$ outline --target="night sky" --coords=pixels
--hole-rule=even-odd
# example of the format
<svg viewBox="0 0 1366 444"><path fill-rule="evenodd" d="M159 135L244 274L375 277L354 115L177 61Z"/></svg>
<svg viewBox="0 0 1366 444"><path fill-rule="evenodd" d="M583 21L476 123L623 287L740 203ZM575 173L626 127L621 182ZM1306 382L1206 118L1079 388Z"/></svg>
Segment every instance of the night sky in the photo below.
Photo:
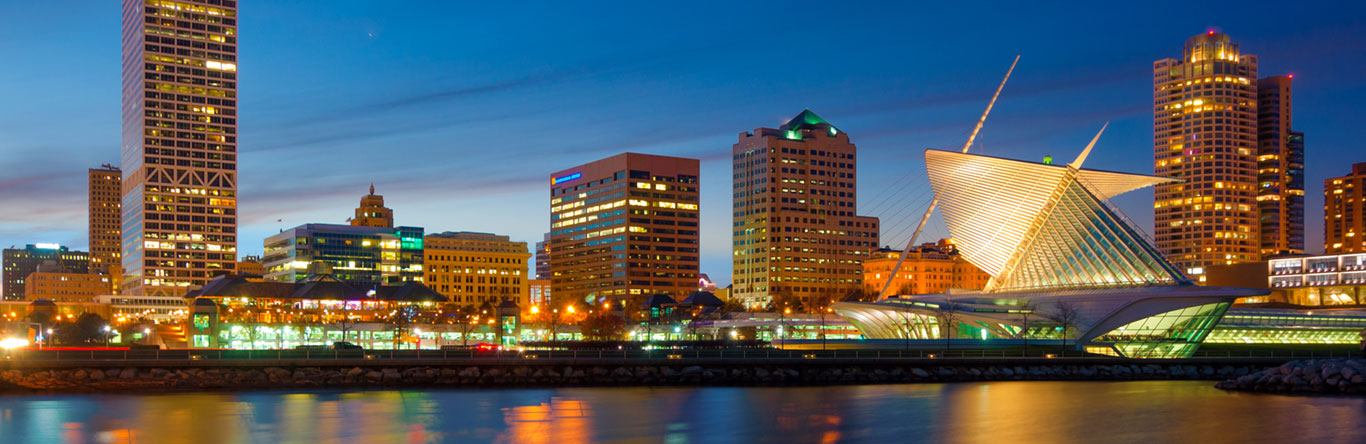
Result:
<svg viewBox="0 0 1366 444"><path fill-rule="evenodd" d="M730 148L739 132L780 124L808 107L846 132L859 147L859 212L884 218L884 244L903 243L925 202L922 150L960 147L1014 54L1023 57L980 137L979 153L1033 160L1048 155L1069 162L1106 121L1112 123L1087 162L1088 167L1151 174L1151 63L1158 58L1179 57L1186 38L1213 28L1229 34L1245 53L1260 56L1260 76L1295 73L1294 128L1307 133L1307 247L1322 251L1322 180L1349 172L1349 163L1366 161L1361 129L1366 94L1366 5L1360 2L1180 3L1130 2L1131 7L927 6L917 2L849 5L844 2L655 2L518 4L503 2L242 1L239 14L239 255L260 254L264 237L302 223L344 223L372 181L400 223L437 231L485 231L535 243L548 228L548 173L626 151L701 158L703 271L725 286L730 274ZM86 168L120 161L120 9L117 1L13 1L0 3L0 218L0 247L48 241L86 249ZM1119 197L1123 211L1151 233L1151 190ZM942 221L934 221L924 239L948 236Z"/></svg>

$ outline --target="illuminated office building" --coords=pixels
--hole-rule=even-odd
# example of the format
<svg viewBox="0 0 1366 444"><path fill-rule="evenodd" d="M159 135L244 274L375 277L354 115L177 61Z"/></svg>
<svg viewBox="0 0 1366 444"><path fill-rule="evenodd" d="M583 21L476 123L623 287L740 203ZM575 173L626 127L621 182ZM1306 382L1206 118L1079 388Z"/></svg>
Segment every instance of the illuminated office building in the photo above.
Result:
<svg viewBox="0 0 1366 444"><path fill-rule="evenodd" d="M3 300L8 301L19 301L25 299L26 289L26 281L30 274L39 271L39 267L46 262L52 262L64 272L86 274L90 273L90 255L86 252L69 250L67 247L56 244L41 243L26 245L24 249L8 248L3 250Z"/></svg>
<svg viewBox="0 0 1366 444"><path fill-rule="evenodd" d="M513 242L508 236L486 233L464 232L443 232L425 236L424 260L425 284L457 304L479 306L486 303L496 307L500 302L511 300L524 308L529 302L529 285L527 260L531 257L526 242Z"/></svg>
<svg viewBox="0 0 1366 444"><path fill-rule="evenodd" d="M941 293L954 289L980 290L985 287L991 276L961 257L951 239L942 239L936 243L926 243L915 248L902 263L900 271L891 273L901 255L901 250L881 248L872 252L863 262L866 294L875 295L879 294L889 278L893 280L891 287L893 294L904 295Z"/></svg>
<svg viewBox="0 0 1366 444"><path fill-rule="evenodd" d="M534 279L540 279L549 280L551 275L550 268L549 255L550 233L545 233L543 240L535 243L534 262L535 260L534 271Z"/></svg>
<svg viewBox="0 0 1366 444"><path fill-rule="evenodd" d="M121 268L120 254L121 236L121 208L122 189L121 170L111 165L105 165L97 169L88 169L88 226L91 268L93 273L116 274ZM111 273L111 266L115 272Z"/></svg>
<svg viewBox="0 0 1366 444"><path fill-rule="evenodd" d="M203 285L217 275L233 272L236 259L237 195L237 9L235 0L124 0L123 7L122 170L124 174L121 225L124 292L133 295L182 295L188 286Z"/></svg>
<svg viewBox="0 0 1366 444"><path fill-rule="evenodd" d="M1258 145L1257 74L1257 56L1240 54L1239 45L1230 41L1227 35L1211 31L1188 39L1181 59L1168 58L1155 61L1153 67L1154 175L1180 180L1155 184L1154 224L1156 245L1163 254L1186 273L1199 276L1208 265L1256 261L1260 258L1257 156Z"/></svg>
<svg viewBox="0 0 1366 444"><path fill-rule="evenodd" d="M393 227L393 213L391 209L384 206L383 196L375 194L374 184L370 184L369 193L361 198L359 207L355 209L355 216L349 221L352 226L378 227L389 228Z"/></svg>
<svg viewBox="0 0 1366 444"><path fill-rule="evenodd" d="M879 244L878 218L857 215L856 148L847 134L807 109L778 128L760 128L740 134L732 149L733 172L733 255L732 296L747 306L765 306L774 295L788 295L809 303L818 299L837 300L864 285L862 262Z"/></svg>
<svg viewBox="0 0 1366 444"><path fill-rule="evenodd" d="M1292 130L1292 87L1291 76L1271 76L1258 80L1258 153L1257 160L1258 174L1257 197L1259 213L1260 257L1304 253L1304 190L1304 162L1305 156L1304 133Z"/></svg>
<svg viewBox="0 0 1366 444"><path fill-rule="evenodd" d="M24 283L24 299L31 302L42 299L58 302L94 302L97 296L109 295L113 289L113 278L108 274L83 273L67 270L55 261L49 260L41 264L36 271L28 275Z"/></svg>
<svg viewBox="0 0 1366 444"><path fill-rule="evenodd" d="M306 280L309 276L328 275L358 288L373 288L384 285L399 285L406 282L421 282L423 277L423 227L367 227L331 224L306 224L285 230L265 240L263 259L266 281L291 283Z"/></svg>
<svg viewBox="0 0 1366 444"><path fill-rule="evenodd" d="M1366 253L1366 162L1353 164L1351 174L1345 176L1326 179L1324 195L1325 201L1324 213L1325 223L1325 252L1329 254L1350 253Z"/></svg>
<svg viewBox="0 0 1366 444"><path fill-rule="evenodd" d="M621 299L639 295L667 294L677 298L684 297L695 289L699 268L698 184L699 160L632 153L625 153L557 172L550 176L550 220L551 224L549 260L553 293L559 298L582 300L591 297L600 300Z"/></svg>

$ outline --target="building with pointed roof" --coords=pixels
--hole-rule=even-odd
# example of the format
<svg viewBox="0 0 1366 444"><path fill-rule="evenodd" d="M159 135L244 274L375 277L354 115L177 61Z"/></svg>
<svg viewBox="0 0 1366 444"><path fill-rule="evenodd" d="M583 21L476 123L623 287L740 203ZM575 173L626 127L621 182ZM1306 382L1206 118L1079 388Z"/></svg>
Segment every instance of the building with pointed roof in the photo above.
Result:
<svg viewBox="0 0 1366 444"><path fill-rule="evenodd" d="M1165 358L1190 356L1237 298L1266 294L1266 290L1197 286L1160 254L1149 239L1106 201L1115 195L1172 179L1081 168L1095 142L1094 138L1074 162L1064 166L1036 163L948 151L926 150L928 176L958 250L963 257L992 276L983 291L954 290L934 295L888 298L874 303L840 302L833 307L869 338L954 339L1070 339L1088 352L1129 357Z"/></svg>
<svg viewBox="0 0 1366 444"><path fill-rule="evenodd" d="M864 286L861 262L879 245L878 218L857 215L856 147L846 133L808 109L803 111L778 128L762 128L740 133L732 149L733 176L732 235L733 255L732 296L749 307L766 307L775 295L797 298L808 307L822 305L821 301L837 300Z"/></svg>
<svg viewBox="0 0 1366 444"><path fill-rule="evenodd" d="M374 184L372 182L369 187L369 193L361 198L359 207L355 209L355 215L350 221L350 225L355 226L390 228L394 226L392 209L385 207L383 196L375 194Z"/></svg>

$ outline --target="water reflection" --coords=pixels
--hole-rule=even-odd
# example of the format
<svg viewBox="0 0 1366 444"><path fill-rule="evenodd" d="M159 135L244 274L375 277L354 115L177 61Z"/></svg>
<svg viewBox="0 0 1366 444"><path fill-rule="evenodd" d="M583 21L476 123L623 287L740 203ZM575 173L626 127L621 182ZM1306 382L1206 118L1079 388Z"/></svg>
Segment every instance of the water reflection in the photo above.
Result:
<svg viewBox="0 0 1366 444"><path fill-rule="evenodd" d="M269 392L77 396L0 396L0 443L440 443L449 442L550 443L623 442L718 443L782 442L805 443L926 441L970 443L1029 442L1306 442L1366 442L1366 399L1297 397L1224 393L1203 382L1157 381L1149 382L1017 382L792 388L676 388L480 390Z"/></svg>

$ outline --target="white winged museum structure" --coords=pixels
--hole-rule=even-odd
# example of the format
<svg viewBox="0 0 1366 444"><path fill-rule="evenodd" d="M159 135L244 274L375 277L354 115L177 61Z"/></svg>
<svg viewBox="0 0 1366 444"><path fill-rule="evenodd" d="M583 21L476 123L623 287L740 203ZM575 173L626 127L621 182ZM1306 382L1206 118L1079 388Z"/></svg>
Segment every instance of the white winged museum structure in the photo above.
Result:
<svg viewBox="0 0 1366 444"><path fill-rule="evenodd" d="M960 255L993 277L981 291L955 290L940 294L890 297L874 302L838 302L833 309L856 326L867 339L1017 339L1059 339L1077 344L1088 352L1139 358L1174 358L1190 356L1237 298L1267 294L1264 290L1195 285L1160 255L1147 237L1105 201L1119 194L1173 180L1145 175L1080 169L1095 140L1068 166L1037 163L948 151L926 150L925 157L929 180Z"/></svg>

